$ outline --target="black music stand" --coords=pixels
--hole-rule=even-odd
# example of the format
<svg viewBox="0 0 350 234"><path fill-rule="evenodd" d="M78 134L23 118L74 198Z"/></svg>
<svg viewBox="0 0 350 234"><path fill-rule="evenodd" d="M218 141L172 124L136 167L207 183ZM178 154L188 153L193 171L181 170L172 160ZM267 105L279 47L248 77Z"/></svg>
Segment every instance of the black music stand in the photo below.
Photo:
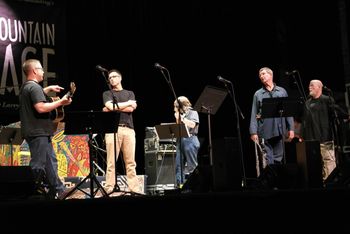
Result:
<svg viewBox="0 0 350 234"><path fill-rule="evenodd" d="M157 125L155 126L159 139L170 139L170 138L174 140L176 138L185 138L190 137L190 135L187 127L183 123L179 124L173 123L162 123L164 124Z"/></svg>
<svg viewBox="0 0 350 234"><path fill-rule="evenodd" d="M10 166L14 165L13 164L13 145L21 145L23 141L22 137L21 136L21 130L20 128L12 127L4 127L0 128L0 144L9 144L10 146L10 150L11 156L10 154L11 159Z"/></svg>
<svg viewBox="0 0 350 234"><path fill-rule="evenodd" d="M278 97L274 98L266 98L262 99L262 103L261 118L280 118L281 122L282 123L284 117L292 117L296 116L301 112L303 103L300 99L296 99L287 97ZM283 160L284 164L286 163L284 139L282 140L283 148ZM282 136L284 137L284 129L282 124Z"/></svg>
<svg viewBox="0 0 350 234"><path fill-rule="evenodd" d="M64 134L89 134L89 140L88 142L89 146L89 154L90 152L89 164L90 170L89 175L85 177L82 181L77 184L75 188L67 193L64 199L68 197L76 191L77 189L81 191L92 198L93 198L100 189L103 196L108 197L108 195L94 174L93 165L93 158L91 157L91 153L93 150L93 134L112 133L116 133L118 129L118 124L120 116L120 113L114 112L90 111L80 111L78 112L67 112L64 119L65 125L65 130ZM90 181L90 194L79 188L79 187L88 180ZM98 188L94 191L94 182Z"/></svg>
<svg viewBox="0 0 350 234"><path fill-rule="evenodd" d="M211 124L210 115L215 115L217 111L226 97L227 93L227 91L226 90L211 86L207 85L205 88L202 92L194 107L194 109L201 113L203 113L207 114L208 118L208 126L209 144L208 146L210 163L211 167L213 164L213 154L212 145L211 128Z"/></svg>
<svg viewBox="0 0 350 234"><path fill-rule="evenodd" d="M172 139L172 142L174 142L176 138L186 138L190 136L188 129L185 124L181 123L182 124L170 123L163 123L163 124L155 126L157 134L160 140L161 139ZM175 157L175 152L173 147L172 153L173 161L175 170L176 170ZM176 185L176 176L174 179L174 185Z"/></svg>

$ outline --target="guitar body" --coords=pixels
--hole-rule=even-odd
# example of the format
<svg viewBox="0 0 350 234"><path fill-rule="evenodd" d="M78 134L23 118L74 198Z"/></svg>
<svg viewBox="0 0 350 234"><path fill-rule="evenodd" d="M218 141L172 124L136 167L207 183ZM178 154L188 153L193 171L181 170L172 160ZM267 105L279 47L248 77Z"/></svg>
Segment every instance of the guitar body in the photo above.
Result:
<svg viewBox="0 0 350 234"><path fill-rule="evenodd" d="M64 118L64 106L59 106L59 107L55 109L50 112L50 116L51 120L55 123L57 123L63 120ZM74 93L76 89L75 83L73 82L71 82L70 85L70 91L65 95L69 98L72 98ZM53 102L58 100L61 98L57 96L55 97L49 97L49 101Z"/></svg>
<svg viewBox="0 0 350 234"><path fill-rule="evenodd" d="M57 123L63 120L64 118L64 106L59 106L59 107L55 109L53 111L52 110L50 114L51 120L55 123ZM56 101L60 99L59 97L50 97L52 102Z"/></svg>

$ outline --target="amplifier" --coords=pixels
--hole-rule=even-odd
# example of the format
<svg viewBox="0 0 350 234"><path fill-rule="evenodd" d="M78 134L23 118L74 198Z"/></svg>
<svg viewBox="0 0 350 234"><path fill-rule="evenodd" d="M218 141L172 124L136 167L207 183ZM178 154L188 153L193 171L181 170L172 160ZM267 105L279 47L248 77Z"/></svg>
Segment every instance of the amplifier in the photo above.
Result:
<svg viewBox="0 0 350 234"><path fill-rule="evenodd" d="M145 173L147 176L147 185L168 184L175 184L175 162L176 152L170 151L157 151L145 153Z"/></svg>
<svg viewBox="0 0 350 234"><path fill-rule="evenodd" d="M160 143L159 146L159 151L167 152L171 152L176 151L176 145L172 144L164 144Z"/></svg>
<svg viewBox="0 0 350 234"><path fill-rule="evenodd" d="M144 149L145 153L150 152L158 151L159 149L159 142L157 138L147 138L145 139L144 140Z"/></svg>

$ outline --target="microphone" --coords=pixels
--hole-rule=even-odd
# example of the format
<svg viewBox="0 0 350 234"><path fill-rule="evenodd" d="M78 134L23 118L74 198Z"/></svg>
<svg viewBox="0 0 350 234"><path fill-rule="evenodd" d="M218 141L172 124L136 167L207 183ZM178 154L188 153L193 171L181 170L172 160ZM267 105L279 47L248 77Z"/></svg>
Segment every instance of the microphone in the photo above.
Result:
<svg viewBox="0 0 350 234"><path fill-rule="evenodd" d="M158 63L156 63L153 65L157 68L167 70L166 68L162 66Z"/></svg>
<svg viewBox="0 0 350 234"><path fill-rule="evenodd" d="M219 81L227 84L231 84L231 81L227 80L220 76L217 76L217 77Z"/></svg>
<svg viewBox="0 0 350 234"><path fill-rule="evenodd" d="M290 72L286 71L288 72L285 72L286 77L287 76L289 76L298 72L298 70L294 70Z"/></svg>
<svg viewBox="0 0 350 234"><path fill-rule="evenodd" d="M323 90L328 92L332 92L332 90L326 86L323 86L322 88Z"/></svg>
<svg viewBox="0 0 350 234"><path fill-rule="evenodd" d="M102 72L107 72L108 74L108 70L104 68L99 65L98 66L97 64L96 69Z"/></svg>

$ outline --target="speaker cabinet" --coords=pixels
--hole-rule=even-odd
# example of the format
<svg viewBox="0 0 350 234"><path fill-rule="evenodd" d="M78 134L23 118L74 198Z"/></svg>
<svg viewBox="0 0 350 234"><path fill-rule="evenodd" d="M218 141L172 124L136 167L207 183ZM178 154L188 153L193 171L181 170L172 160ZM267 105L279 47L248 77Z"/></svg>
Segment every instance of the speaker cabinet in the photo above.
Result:
<svg viewBox="0 0 350 234"><path fill-rule="evenodd" d="M213 190L218 191L233 190L242 188L242 168L241 157L239 149L239 143L237 138L231 137L223 137L225 138L214 139L212 144L213 150L212 180L213 186Z"/></svg>
<svg viewBox="0 0 350 234"><path fill-rule="evenodd" d="M298 165L295 163L290 163L288 164L277 164L267 165L262 172L258 179L259 183L259 185L263 189L291 189L299 187L298 178Z"/></svg>
<svg viewBox="0 0 350 234"><path fill-rule="evenodd" d="M212 179L212 167L209 165L198 165L193 172L192 172L182 188L182 190L186 191L197 192L205 192L212 191L213 189L212 184L213 186Z"/></svg>
<svg viewBox="0 0 350 234"><path fill-rule="evenodd" d="M340 159L337 166L331 173L327 178L324 183L327 188L339 188L350 187L350 160L349 155L339 155Z"/></svg>
<svg viewBox="0 0 350 234"><path fill-rule="evenodd" d="M212 144L213 150L213 165L199 165L191 174L188 179L185 183L183 187L184 190L194 192L221 191L227 191L234 190L242 188L242 178L241 157L239 153L238 143L237 138L229 137L225 137L223 138L215 139Z"/></svg>
<svg viewBox="0 0 350 234"><path fill-rule="evenodd" d="M176 152L168 152L156 151L154 152L149 152L145 153L145 173L147 176L147 185L166 184L175 184L175 164Z"/></svg>
<svg viewBox="0 0 350 234"><path fill-rule="evenodd" d="M319 141L305 141L298 143L296 143L297 161L298 166L300 170L299 171L299 179L302 187L307 188L319 188L323 186L322 171L322 158L320 152L320 145Z"/></svg>
<svg viewBox="0 0 350 234"><path fill-rule="evenodd" d="M25 198L35 194L35 190L36 188L33 174L31 168L28 166L0 166L0 198L9 199Z"/></svg>

